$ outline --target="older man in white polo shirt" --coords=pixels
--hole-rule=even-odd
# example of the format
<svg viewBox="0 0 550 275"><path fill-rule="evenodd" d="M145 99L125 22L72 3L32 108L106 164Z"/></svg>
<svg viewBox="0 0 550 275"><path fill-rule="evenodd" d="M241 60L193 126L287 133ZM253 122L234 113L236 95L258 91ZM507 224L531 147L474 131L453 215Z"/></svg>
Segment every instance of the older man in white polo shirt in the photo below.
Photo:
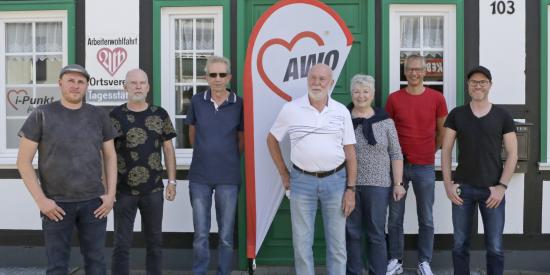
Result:
<svg viewBox="0 0 550 275"><path fill-rule="evenodd" d="M354 149L355 137L350 114L344 105L330 98L328 93L334 83L331 68L324 64L317 64L310 69L308 76L308 94L284 105L268 135L267 141L271 156L280 174L284 188L291 191L290 200L293 240L296 274L306 275L315 273L312 248L318 200L321 204L327 251L326 256L328 274L345 274L346 262L345 221L355 206L356 158ZM292 168L290 173L285 164L281 152L279 142L288 134L290 138Z"/></svg>

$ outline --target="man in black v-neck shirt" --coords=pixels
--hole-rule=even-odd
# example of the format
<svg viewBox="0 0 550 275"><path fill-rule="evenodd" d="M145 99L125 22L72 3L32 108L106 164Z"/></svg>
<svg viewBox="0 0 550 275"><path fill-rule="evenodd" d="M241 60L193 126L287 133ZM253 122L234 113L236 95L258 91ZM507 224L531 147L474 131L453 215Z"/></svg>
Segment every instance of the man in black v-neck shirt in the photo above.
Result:
<svg viewBox="0 0 550 275"><path fill-rule="evenodd" d="M492 85L492 79L490 71L481 65L470 71L468 75L468 91L472 102L451 110L445 123L446 129L442 144L442 170L447 195L453 204L452 208L454 236L453 255L454 274L470 274L469 267L469 248L472 223L476 206L478 206L483 220L487 253L487 273L496 275L503 274L504 259L503 254L502 237L505 219L505 193L517 162L517 141L514 122L510 114L505 110L489 102L488 94ZM452 149L456 139L458 144L458 164L453 180L451 176ZM500 153L503 143L507 154L507 158L503 165Z"/></svg>

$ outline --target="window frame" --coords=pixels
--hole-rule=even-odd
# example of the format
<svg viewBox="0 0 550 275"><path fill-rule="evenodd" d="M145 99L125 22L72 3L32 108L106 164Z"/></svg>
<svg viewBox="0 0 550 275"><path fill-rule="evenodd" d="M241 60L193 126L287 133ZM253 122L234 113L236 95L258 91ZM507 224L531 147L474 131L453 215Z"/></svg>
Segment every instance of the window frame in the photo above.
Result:
<svg viewBox="0 0 550 275"><path fill-rule="evenodd" d="M541 61L540 68L540 106L541 110L540 115L540 153L538 166L540 170L550 170L550 155L548 150L550 142L548 138L550 135L548 124L550 117L548 110L548 105L550 104L548 94L548 80L550 77L550 71L548 67L550 63L550 56L549 52L550 38L548 31L550 31L550 20L548 20L548 15L550 12L550 0L544 0L540 2L540 27L541 31L540 50Z"/></svg>
<svg viewBox="0 0 550 275"><path fill-rule="evenodd" d="M160 76L160 94L155 94L160 97L160 105L167 110L175 128L176 126L176 106L174 90L176 81L174 76L175 60L173 57L175 49L174 43L174 20L179 19L195 19L207 17L214 18L214 54L219 55L224 55L224 17L224 6L202 6L198 7L165 7L160 10L160 28L161 32L160 41L160 61L161 59L160 69L164 72ZM178 166L189 167L192 158L193 148L176 148L176 162ZM202 70L202 68L194 68L194 75L197 70ZM184 132L178 132L181 136Z"/></svg>
<svg viewBox="0 0 550 275"><path fill-rule="evenodd" d="M62 39L62 57L63 59L62 66L74 61L74 36L69 25L74 26L74 6L70 5L55 5L48 9L39 5L34 7L34 9L25 10L22 6L11 7L11 9L0 5L0 37L5 37L5 23L12 23L35 22L61 21L63 34ZM15 166L18 149L7 149L7 128L6 97L2 96L0 100L0 168L11 168ZM6 89L6 73L5 68L6 56L5 43L0 43L0 74L0 88L4 93ZM54 83L39 86L58 87ZM33 55L37 52L33 51Z"/></svg>

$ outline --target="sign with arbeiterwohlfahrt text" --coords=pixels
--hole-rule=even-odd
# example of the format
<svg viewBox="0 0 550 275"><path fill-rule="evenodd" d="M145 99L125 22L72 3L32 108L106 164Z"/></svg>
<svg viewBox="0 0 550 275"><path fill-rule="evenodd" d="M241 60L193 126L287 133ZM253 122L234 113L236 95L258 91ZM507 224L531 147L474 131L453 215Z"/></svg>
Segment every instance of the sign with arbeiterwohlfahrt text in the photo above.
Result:
<svg viewBox="0 0 550 275"><path fill-rule="evenodd" d="M131 69L139 67L139 1L129 0L95 0L86 2L86 61L85 65L91 77L86 98L86 102L96 105L105 105L109 106L123 104L127 99L127 95L123 88L126 72ZM120 11L124 11L124 16L120 16Z"/></svg>

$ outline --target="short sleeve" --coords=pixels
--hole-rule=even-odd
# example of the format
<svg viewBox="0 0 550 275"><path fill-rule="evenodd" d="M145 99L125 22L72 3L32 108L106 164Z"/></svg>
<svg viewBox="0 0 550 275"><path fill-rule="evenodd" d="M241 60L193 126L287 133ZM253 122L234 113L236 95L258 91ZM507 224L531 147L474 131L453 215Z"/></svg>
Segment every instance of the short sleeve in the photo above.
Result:
<svg viewBox="0 0 550 275"><path fill-rule="evenodd" d="M23 137L35 142L40 142L42 137L43 117L44 115L42 109L37 109L28 116L19 132L18 131L18 136Z"/></svg>
<svg viewBox="0 0 550 275"><path fill-rule="evenodd" d="M238 127L238 131L240 132L244 131L244 113L243 106L241 103L240 112L240 121Z"/></svg>
<svg viewBox="0 0 550 275"><path fill-rule="evenodd" d="M104 142L113 139L118 136L118 134L116 130L113 126L112 120L111 119L109 115L102 109L97 108L101 120L102 126L103 143Z"/></svg>
<svg viewBox="0 0 550 275"><path fill-rule="evenodd" d="M516 130L515 122L514 121L512 117L507 111L503 110L504 116L502 135L509 133L517 131Z"/></svg>
<svg viewBox="0 0 550 275"><path fill-rule="evenodd" d="M350 112L346 110L348 109L343 108L344 120L344 126L343 145L357 144L356 143L355 134L351 117Z"/></svg>
<svg viewBox="0 0 550 275"><path fill-rule="evenodd" d="M270 133L280 142L282 141L288 130L290 121L289 120L290 115L287 113L289 112L288 107L291 103L289 102L290 103L285 103L282 108L277 117L273 125L270 130Z"/></svg>
<svg viewBox="0 0 550 275"><path fill-rule="evenodd" d="M437 118L441 118L447 116L448 112L448 111L445 99L443 95L442 96L439 92L435 92L438 94L436 114Z"/></svg>
<svg viewBox="0 0 550 275"><path fill-rule="evenodd" d="M195 97L198 95L194 95L196 96L193 96L189 105L186 118L185 120L185 124L191 125L195 125L196 121L196 116L194 111L194 107Z"/></svg>
<svg viewBox="0 0 550 275"><path fill-rule="evenodd" d="M114 108L109 114L109 116L111 120L112 125L116 135L115 134L115 138L123 135L122 127L119 119L117 119L117 108Z"/></svg>
<svg viewBox="0 0 550 275"><path fill-rule="evenodd" d="M456 108L452 110L447 117L444 123L444 127L451 129L455 131L457 131L456 122L455 120L456 116Z"/></svg>
<svg viewBox="0 0 550 275"><path fill-rule="evenodd" d="M172 139L176 137L177 135L176 131L168 114L164 109L161 109L162 111L163 128L162 129L162 140L164 141Z"/></svg>

